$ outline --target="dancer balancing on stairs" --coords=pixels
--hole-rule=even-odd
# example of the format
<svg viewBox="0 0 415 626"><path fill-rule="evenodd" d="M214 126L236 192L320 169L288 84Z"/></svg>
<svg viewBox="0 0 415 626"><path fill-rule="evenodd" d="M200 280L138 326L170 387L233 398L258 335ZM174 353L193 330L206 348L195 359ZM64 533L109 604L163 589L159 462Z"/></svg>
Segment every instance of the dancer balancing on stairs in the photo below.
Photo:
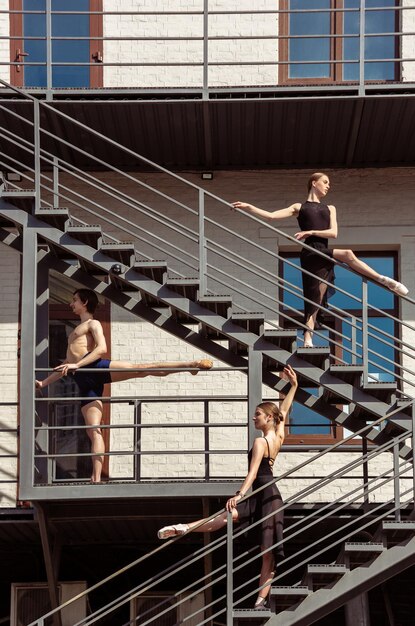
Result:
<svg viewBox="0 0 415 626"><path fill-rule="evenodd" d="M249 471L241 487L226 503L226 510L232 513L233 521L239 523L242 528L266 517L261 526L261 552L268 549L262 556L259 590L255 605L257 609L263 608L266 603L275 570L276 561L283 556L283 547L281 542L283 537L283 516L281 495L273 479L273 466L284 440L285 420L292 405L297 387L297 376L289 364L284 370L282 375L292 385L279 407L272 402L263 402L256 407L253 419L256 428L262 432L261 436L255 439L252 448L248 453ZM203 520L184 524L175 524L159 529L158 534L159 539L166 539L183 534L188 531L201 532L209 532L221 529L226 525L227 514L225 512L202 524ZM249 499L242 500L251 486L255 490L264 485L268 485Z"/></svg>
<svg viewBox="0 0 415 626"><path fill-rule="evenodd" d="M91 289L78 289L74 293L69 307L81 320L68 338L66 361L54 368L55 371L42 381L36 381L36 388L41 389L69 374L73 374L81 397L86 398L81 401L81 411L88 428L86 432L91 442L92 460L92 471L91 482L100 483L105 449L104 441L100 427L103 411L103 402L99 399L103 394L104 384L151 376L164 376L186 370L195 375L201 370L210 369L214 363L209 359L186 362L157 362L141 364L103 359L107 351L106 343L101 323L93 317L98 304L98 298ZM94 372L84 372L82 368L94 369ZM152 367L156 371L147 371ZM112 371L121 369L125 371Z"/></svg>
<svg viewBox="0 0 415 626"><path fill-rule="evenodd" d="M273 221L291 217L296 217L301 230L295 234L295 238L330 257L326 258L305 248L301 250L300 259L302 269L315 275L311 277L302 271L303 294L306 299L304 306L304 323L307 328L304 333L304 347L312 347L312 336L314 328L319 328L319 323L321 316L320 306L327 307L327 285L318 278L323 279L332 284L334 279L334 265L330 258L347 265L357 272L379 283L400 296L405 296L409 290L401 283L389 277L381 275L368 265L356 257L353 251L349 249L328 249L328 239L336 239L338 235L336 208L332 205L322 203L330 188L329 176L318 171L309 178L307 200L303 203L295 203L286 208L270 212L244 202L239 201L232 203L233 209L242 209L253 215Z"/></svg>

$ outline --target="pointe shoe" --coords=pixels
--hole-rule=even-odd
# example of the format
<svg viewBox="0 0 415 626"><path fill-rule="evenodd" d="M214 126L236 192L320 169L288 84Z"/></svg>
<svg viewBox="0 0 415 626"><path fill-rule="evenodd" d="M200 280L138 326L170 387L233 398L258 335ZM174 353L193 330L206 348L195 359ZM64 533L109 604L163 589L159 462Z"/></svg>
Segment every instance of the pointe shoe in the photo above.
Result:
<svg viewBox="0 0 415 626"><path fill-rule="evenodd" d="M165 526L159 530L157 534L159 539L163 540L168 539L175 536L180 536L184 534L189 530L189 526L186 524L177 524L175 525Z"/></svg>
<svg viewBox="0 0 415 626"><path fill-rule="evenodd" d="M398 295L403 296L407 295L409 290L406 286L390 277L382 276L380 280L381 284L389 289L393 292Z"/></svg>
<svg viewBox="0 0 415 626"><path fill-rule="evenodd" d="M256 602L254 606L254 610L268 610L269 608L269 606L267 602L267 598L260 596L260 600Z"/></svg>
<svg viewBox="0 0 415 626"><path fill-rule="evenodd" d="M306 348L313 348L314 346L312 342L313 341L306 341L308 342L304 342L303 347Z"/></svg>
<svg viewBox="0 0 415 626"><path fill-rule="evenodd" d="M203 359L201 360L196 362L196 363L195 367L199 368L201 370L208 370L212 368L213 366L213 361L210 359ZM192 371L191 373L192 375L196 375L200 372L196 371Z"/></svg>

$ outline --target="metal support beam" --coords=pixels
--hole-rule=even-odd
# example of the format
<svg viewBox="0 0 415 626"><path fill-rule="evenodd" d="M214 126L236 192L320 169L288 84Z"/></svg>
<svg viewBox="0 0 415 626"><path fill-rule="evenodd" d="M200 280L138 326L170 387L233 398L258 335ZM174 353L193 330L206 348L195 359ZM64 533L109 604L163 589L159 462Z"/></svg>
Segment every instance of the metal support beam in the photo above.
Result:
<svg viewBox="0 0 415 626"><path fill-rule="evenodd" d="M36 310L37 249L37 234L35 230L25 227L22 266L21 330L21 359L20 382L20 485L19 498L24 499L30 499L34 482L34 467L33 458L35 441L34 440L34 425L35 413L34 392L35 378L34 374L35 362Z"/></svg>
<svg viewBox="0 0 415 626"><path fill-rule="evenodd" d="M255 428L252 418L254 414L256 406L262 401L262 352L254 349L250 347L248 350L248 449L252 447L256 434Z"/></svg>
<svg viewBox="0 0 415 626"><path fill-rule="evenodd" d="M44 511L41 505L38 502L35 507L37 514L42 545L49 593L51 606L52 610L56 609L59 605L58 583L57 576L58 567L54 568L54 559L50 541L50 534L48 525ZM61 613L59 611L53 614L53 626L62 626L61 619Z"/></svg>
<svg viewBox="0 0 415 626"><path fill-rule="evenodd" d="M370 626L370 618L369 607L368 594L364 593L350 600L345 606L345 622L346 626Z"/></svg>
<svg viewBox="0 0 415 626"><path fill-rule="evenodd" d="M35 357L36 367L43 368L49 367L49 270L46 256L38 261L37 270L36 293L36 340ZM35 482L50 484L51 480L52 460L42 459L37 458L35 465ZM40 426L48 426L49 404L40 401L36 406L35 418ZM36 431L35 444L37 452L49 450L49 439L47 430ZM42 395L47 395L48 391L44 390Z"/></svg>

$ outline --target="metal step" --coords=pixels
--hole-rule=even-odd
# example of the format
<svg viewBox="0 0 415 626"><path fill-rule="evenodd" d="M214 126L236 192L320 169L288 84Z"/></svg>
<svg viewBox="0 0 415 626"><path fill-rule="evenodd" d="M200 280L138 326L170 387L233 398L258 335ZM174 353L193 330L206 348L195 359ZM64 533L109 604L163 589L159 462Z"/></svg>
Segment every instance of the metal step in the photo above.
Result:
<svg viewBox="0 0 415 626"><path fill-rule="evenodd" d="M65 232L65 229L69 220L69 214L68 209L62 208L41 208L36 214L37 217L51 226Z"/></svg>
<svg viewBox="0 0 415 626"><path fill-rule="evenodd" d="M306 586L302 586L277 586L271 588L271 598L274 598L276 606L276 613L287 609L302 601L313 592Z"/></svg>
<svg viewBox="0 0 415 626"><path fill-rule="evenodd" d="M385 550L383 543L373 542L346 542L342 551L342 556L344 556L344 564L350 569L360 566L372 560Z"/></svg>
<svg viewBox="0 0 415 626"><path fill-rule="evenodd" d="M263 336L265 340L284 350L287 350L291 352L295 351L297 347L296 343L297 341L297 331L292 329L265 329L263 332Z"/></svg>
<svg viewBox="0 0 415 626"><path fill-rule="evenodd" d="M384 543L387 547L398 545L407 539L414 536L415 532L415 520L389 521L390 520L382 522L381 532L383 537Z"/></svg>
<svg viewBox="0 0 415 626"><path fill-rule="evenodd" d="M202 306L207 309L224 318L228 318L231 314L232 300L231 296L227 295L197 295L197 302Z"/></svg>
<svg viewBox="0 0 415 626"><path fill-rule="evenodd" d="M265 321L265 317L263 312L232 312L231 316L229 321L244 329L248 333L252 333L256 335L261 335ZM248 352L248 347L244 342L240 342L230 338L229 343L229 348L232 353L242 355L246 355Z"/></svg>
<svg viewBox="0 0 415 626"><path fill-rule="evenodd" d="M269 619L272 614L270 610L264 609L259 610L249 609L235 609L232 614L233 618L233 625L236 626L239 624L251 625L258 624L258 625L265 624Z"/></svg>
<svg viewBox="0 0 415 626"><path fill-rule="evenodd" d="M307 571L303 580L302 583L308 586L308 588L314 591L330 584L336 581L349 571L345 564L309 564L307 567Z"/></svg>
<svg viewBox="0 0 415 626"><path fill-rule="evenodd" d="M36 194L35 190L29 189L21 190L3 190L0 195L1 198L12 205L26 212L31 214L34 209L34 201Z"/></svg>
<svg viewBox="0 0 415 626"><path fill-rule="evenodd" d="M122 242L116 243L110 242L106 242L101 244L100 249L103 253L112 258L119 264L126 267L130 267L134 265L135 257L135 248L133 242Z"/></svg>
<svg viewBox="0 0 415 626"><path fill-rule="evenodd" d="M328 360L330 356L330 348L323 347L319 347L307 348L301 347L296 349L296 353L299 357L311 364L320 368L327 369L328 365Z"/></svg>
<svg viewBox="0 0 415 626"><path fill-rule="evenodd" d="M163 284L165 279L165 276L167 272L167 264L165 260L135 260L133 268L135 271L156 282Z"/></svg>
<svg viewBox="0 0 415 626"><path fill-rule="evenodd" d="M376 398L380 400L389 404L395 401L396 397L397 383L395 382L368 382L367 384L362 386L362 390L366 391Z"/></svg>
<svg viewBox="0 0 415 626"><path fill-rule="evenodd" d="M358 386L361 384L359 382L363 374L363 369L364 369L362 365L330 365L329 369L330 373L339 378L345 381L346 383Z"/></svg>
<svg viewBox="0 0 415 626"><path fill-rule="evenodd" d="M78 240L83 244L91 247L95 249L100 248L102 240L102 230L100 225L78 225L74 226L67 226L66 233L72 237L76 238Z"/></svg>
<svg viewBox="0 0 415 626"><path fill-rule="evenodd" d="M199 289L199 278L183 278L167 277L164 284L170 290L175 292L181 296L188 299L192 301L196 301Z"/></svg>

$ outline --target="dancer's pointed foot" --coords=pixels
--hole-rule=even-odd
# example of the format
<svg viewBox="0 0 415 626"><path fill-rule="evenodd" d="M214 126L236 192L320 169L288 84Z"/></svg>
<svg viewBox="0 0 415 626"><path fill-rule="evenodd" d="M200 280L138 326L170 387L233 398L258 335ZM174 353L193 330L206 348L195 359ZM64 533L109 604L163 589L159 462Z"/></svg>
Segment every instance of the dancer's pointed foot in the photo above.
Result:
<svg viewBox="0 0 415 626"><path fill-rule="evenodd" d="M213 361L210 359L201 359L203 360L195 361L194 363L194 367L199 369L200 370L208 370L212 368L213 366ZM200 372L196 371L191 371L192 375L196 375Z"/></svg>
<svg viewBox="0 0 415 626"><path fill-rule="evenodd" d="M183 535L185 533L189 530L189 526L186 524L178 524L174 525L166 526L159 530L157 534L159 539L163 539L162 540L171 538L171 537Z"/></svg>
<svg viewBox="0 0 415 626"><path fill-rule="evenodd" d="M254 610L265 610L269 608L266 597L258 596L254 606Z"/></svg>
<svg viewBox="0 0 415 626"><path fill-rule="evenodd" d="M314 347L312 341L304 341L303 347L306 348L312 348Z"/></svg>
<svg viewBox="0 0 415 626"><path fill-rule="evenodd" d="M409 290L406 286L390 277L385 276L381 276L380 281L379 281L382 285L386 287L396 294L402 296L407 295Z"/></svg>

